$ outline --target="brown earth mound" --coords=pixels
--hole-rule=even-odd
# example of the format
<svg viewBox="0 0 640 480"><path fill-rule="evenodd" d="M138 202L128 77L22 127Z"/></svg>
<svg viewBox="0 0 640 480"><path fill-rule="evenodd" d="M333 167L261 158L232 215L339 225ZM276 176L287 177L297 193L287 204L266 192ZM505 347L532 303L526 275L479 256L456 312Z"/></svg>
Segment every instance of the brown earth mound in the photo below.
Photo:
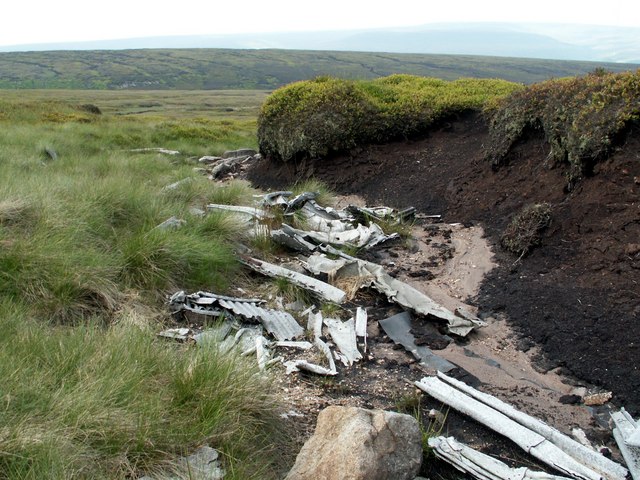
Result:
<svg viewBox="0 0 640 480"><path fill-rule="evenodd" d="M248 173L250 180L260 188L281 188L307 177L319 178L341 194L359 194L373 204L381 203L400 208L413 205L426 214L442 214L446 222L481 223L494 246L499 265L485 280L475 302L486 315L504 314L522 336L520 344L524 350L538 344L545 356L539 359L539 367L546 370L560 367L561 372L612 391L616 403L638 415L640 408L640 129L632 129L612 157L597 166L593 176L585 179L569 194L563 191L567 179L562 168L549 169L543 166L549 150L543 139L532 137L515 147L506 166L494 173L483 157L483 146L488 140L487 125L479 115L471 114L454 120L422 139L371 147L333 158L294 164L274 164L265 159ZM522 259L499 248L499 238L512 217L526 205L541 202L551 203L551 226L543 233L542 244Z"/></svg>

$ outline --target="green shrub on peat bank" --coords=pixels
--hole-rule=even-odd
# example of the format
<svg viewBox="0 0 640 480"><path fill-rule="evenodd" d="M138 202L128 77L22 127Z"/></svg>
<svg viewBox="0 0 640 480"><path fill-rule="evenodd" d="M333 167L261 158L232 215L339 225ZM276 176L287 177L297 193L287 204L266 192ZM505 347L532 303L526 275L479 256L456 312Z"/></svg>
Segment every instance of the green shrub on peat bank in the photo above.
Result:
<svg viewBox="0 0 640 480"><path fill-rule="evenodd" d="M320 77L313 80L293 83L274 92L264 103L258 118L258 143L262 154L278 160L287 161L301 157L322 157L332 152L348 150L357 146L409 137L423 132L436 123L450 116L472 109L479 110L488 102L522 88L517 84L501 80L473 79L460 79L451 82L432 78L426 78L409 75L394 75L370 81L352 81L326 77Z"/></svg>
<svg viewBox="0 0 640 480"><path fill-rule="evenodd" d="M566 164L570 167L567 175L569 189L584 176L590 174L595 164L609 154L621 135L630 124L640 118L640 70L635 72L615 73L597 71L585 76L551 80L532 85L496 102L487 112L490 119L490 139L486 158L491 161L494 168L499 168L505 161L512 147L531 130L542 131L551 148L549 166Z"/></svg>

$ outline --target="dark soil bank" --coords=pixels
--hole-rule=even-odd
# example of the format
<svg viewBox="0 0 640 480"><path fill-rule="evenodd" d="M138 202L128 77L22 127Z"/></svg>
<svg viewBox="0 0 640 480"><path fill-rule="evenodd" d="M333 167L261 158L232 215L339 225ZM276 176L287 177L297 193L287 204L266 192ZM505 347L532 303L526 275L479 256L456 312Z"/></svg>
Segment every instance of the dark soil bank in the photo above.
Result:
<svg viewBox="0 0 640 480"><path fill-rule="evenodd" d="M495 247L499 266L486 278L476 303L484 314L505 314L523 337L523 349L536 343L546 355L538 364L545 369L561 367L564 373L614 392L614 402L636 414L640 413L640 133L636 128L628 133L613 156L596 167L593 176L585 179L570 193L563 191L566 181L564 168L543 167L549 149L542 138L531 138L514 148L507 165L494 173L483 157L483 146L488 140L486 123L479 115L468 115L455 120L422 139L371 147L328 159L291 164L273 164L266 159L249 171L249 179L257 186L264 188L283 188L302 178L313 177L320 179L342 194L360 194L373 204L385 204L400 208L413 205L426 214L443 214L446 222L473 222L482 224ZM499 237L512 216L526 204L548 201L552 206L552 223L543 236L542 245L520 260L499 248Z"/></svg>

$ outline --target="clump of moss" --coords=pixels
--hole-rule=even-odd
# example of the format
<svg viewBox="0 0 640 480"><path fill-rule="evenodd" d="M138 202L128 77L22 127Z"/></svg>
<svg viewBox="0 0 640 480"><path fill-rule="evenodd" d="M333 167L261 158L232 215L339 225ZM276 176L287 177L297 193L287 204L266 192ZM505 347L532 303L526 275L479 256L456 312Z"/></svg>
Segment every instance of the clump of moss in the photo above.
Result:
<svg viewBox="0 0 640 480"><path fill-rule="evenodd" d="M408 137L424 131L444 118L471 109L481 109L487 102L508 94L522 87L517 84L501 80L473 79L462 79L451 82L437 79L405 75L394 75L370 81L352 81L326 77L291 84L276 91L265 101L258 118L258 139L261 153L271 158L284 161L305 157L312 158L325 156L331 152L347 150L357 146Z"/></svg>
<svg viewBox="0 0 640 480"><path fill-rule="evenodd" d="M591 173L595 163L609 155L621 133L633 122L640 118L640 71L615 74L599 70L585 76L551 80L532 85L492 104L488 112L490 119L490 141L486 156L496 169L504 164L512 147L531 130L542 131L551 148L549 165L568 164L568 190L583 177Z"/></svg>
<svg viewBox="0 0 640 480"><path fill-rule="evenodd" d="M547 203L531 204L526 206L517 214L513 218L503 233L500 240L502 246L507 250L517 255L524 255L541 243L541 233L549 226L551 219L551 205Z"/></svg>

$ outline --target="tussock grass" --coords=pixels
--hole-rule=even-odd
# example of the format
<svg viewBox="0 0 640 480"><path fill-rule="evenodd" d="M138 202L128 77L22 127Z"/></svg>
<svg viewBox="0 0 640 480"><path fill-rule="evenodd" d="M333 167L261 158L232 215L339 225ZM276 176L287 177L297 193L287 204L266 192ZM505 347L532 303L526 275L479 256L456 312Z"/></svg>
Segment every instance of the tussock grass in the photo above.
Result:
<svg viewBox="0 0 640 480"><path fill-rule="evenodd" d="M259 194L256 190L252 188L248 182L241 180L236 180L229 182L211 192L211 195L208 200L208 203L212 203L230 205L249 205L253 203L253 195Z"/></svg>
<svg viewBox="0 0 640 480"><path fill-rule="evenodd" d="M306 192L312 192L317 193L316 202L323 206L334 206L337 201L337 194L326 183L314 178L310 178L298 182L291 187L294 196Z"/></svg>
<svg viewBox="0 0 640 480"><path fill-rule="evenodd" d="M160 146L192 152L205 151L205 133L171 137L155 120L119 122L107 114L97 115L61 102L34 104L12 104L0 126L0 379L0 478L131 478L172 468L172 462L206 443L222 452L230 478L276 478L283 440L275 416L277 405L270 393L270 381L243 358L221 355L214 347L203 348L160 341L154 337L166 295L178 288L188 290L204 289L224 292L239 268L230 246L244 226L233 217L222 213L204 217L191 213L194 206L203 210L207 203L238 199L252 193L245 183L237 183L221 188L194 172L185 155L178 157L130 152L129 148L149 147L151 141L168 142ZM206 146L206 154L220 154L223 148L247 146L231 133ZM180 229L161 229L156 226L173 216L187 221ZM54 148L58 158L42 161L42 148ZM185 178L189 179L171 190L165 187ZM84 115L97 117L88 122L77 120Z"/></svg>
<svg viewBox="0 0 640 480"><path fill-rule="evenodd" d="M312 304L315 299L314 295L306 289L294 284L287 278L277 278L273 280L273 282L275 289L275 294L284 298L285 302L291 303L299 301L306 305Z"/></svg>
<svg viewBox="0 0 640 480"><path fill-rule="evenodd" d="M224 452L226 465L235 472L229 478L269 478L277 462L268 460L264 454L275 449L274 417L268 379L259 375L254 364L236 355L222 355L213 347L199 349L165 344L155 339L152 330L132 326L129 321L108 329L89 323L81 327L43 328L42 324L30 318L29 309L15 303L4 302L0 307L7 314L0 321L4 333L0 339L0 370L3 380L0 390L3 406L0 416L0 475L4 478L124 478L167 468L176 457L188 453L200 444L207 442Z"/></svg>
<svg viewBox="0 0 640 480"><path fill-rule="evenodd" d="M248 234L246 224L237 220L239 219L233 215L230 215L224 212L212 211L199 221L196 228L199 234L207 238L216 239L223 239L229 241L236 241L239 239L244 239Z"/></svg>

